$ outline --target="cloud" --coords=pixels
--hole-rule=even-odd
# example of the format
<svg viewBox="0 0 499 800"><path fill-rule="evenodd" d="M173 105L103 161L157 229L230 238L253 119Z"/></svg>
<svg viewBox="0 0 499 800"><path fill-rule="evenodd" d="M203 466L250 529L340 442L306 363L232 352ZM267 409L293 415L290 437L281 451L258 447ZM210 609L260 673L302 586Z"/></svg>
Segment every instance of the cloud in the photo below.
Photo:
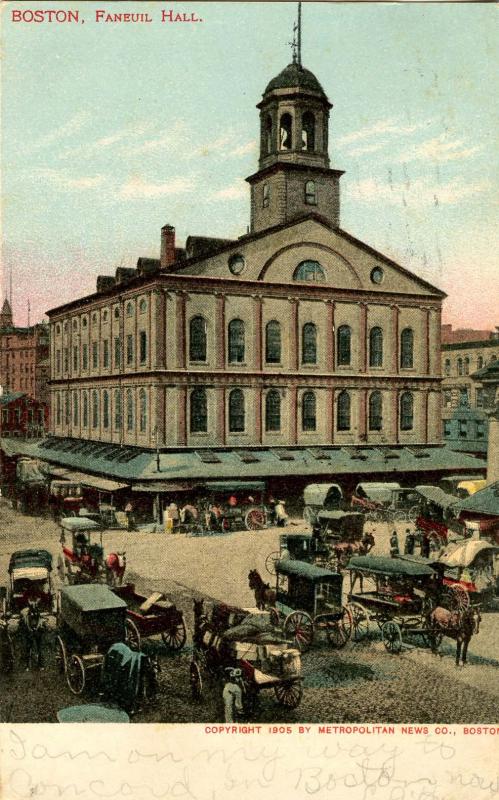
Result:
<svg viewBox="0 0 499 800"><path fill-rule="evenodd" d="M103 184L105 177L99 174L92 176L84 176L72 177L56 170L47 168L40 168L33 171L33 176L49 181L55 186L65 191L92 189Z"/></svg>
<svg viewBox="0 0 499 800"><path fill-rule="evenodd" d="M124 199L150 199L166 195L171 195L189 192L194 189L194 180L189 177L177 177L162 183L149 182L138 176L131 178L120 187L119 196Z"/></svg>
<svg viewBox="0 0 499 800"><path fill-rule="evenodd" d="M224 200L236 200L247 197L247 188L241 181L231 186L222 189L215 192L211 195L212 199L217 200L221 199Z"/></svg>
<svg viewBox="0 0 499 800"><path fill-rule="evenodd" d="M20 148L20 152L24 153L33 152L51 146L51 145L77 133L85 126L90 119L90 113L82 110L76 114L64 124L56 128L37 141L26 144Z"/></svg>
<svg viewBox="0 0 499 800"><path fill-rule="evenodd" d="M119 149L118 145L127 145L146 133L153 127L151 122L140 121L126 126L118 130L87 143L84 143L77 147L69 147L59 153L58 157L62 160L70 159L76 157L80 160L91 157L110 148L117 150L122 154L124 149Z"/></svg>
<svg viewBox="0 0 499 800"><path fill-rule="evenodd" d="M468 147L461 139L450 140L445 132L438 136L404 150L393 160L399 163L422 160L442 163L443 162L468 159L483 148L477 146Z"/></svg>
<svg viewBox="0 0 499 800"><path fill-rule="evenodd" d="M257 143L255 139L244 144L237 146L229 152L229 155L234 157L243 156L247 154L252 153L256 149Z"/></svg>
<svg viewBox="0 0 499 800"><path fill-rule="evenodd" d="M412 124L408 124L397 118L380 120L373 124L347 134L337 140L339 146L347 146L353 143L376 136L389 134L406 135L430 126L432 123L431 119Z"/></svg>
<svg viewBox="0 0 499 800"><path fill-rule="evenodd" d="M349 195L351 199L364 203L379 202L398 206L402 204L408 207L419 208L426 206L453 205L475 195L481 194L487 191L491 186L490 182L485 180L473 183L466 183L461 179L455 179L446 184L432 184L426 179L421 178L407 183L380 183L372 179L366 179L349 186Z"/></svg>

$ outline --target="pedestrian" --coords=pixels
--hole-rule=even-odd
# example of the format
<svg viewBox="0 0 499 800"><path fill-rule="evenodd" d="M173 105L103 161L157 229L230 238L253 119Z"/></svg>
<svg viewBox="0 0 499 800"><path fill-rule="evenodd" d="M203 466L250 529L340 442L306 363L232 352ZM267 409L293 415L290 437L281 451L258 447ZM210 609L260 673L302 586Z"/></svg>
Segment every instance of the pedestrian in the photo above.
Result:
<svg viewBox="0 0 499 800"><path fill-rule="evenodd" d="M133 505L129 500L124 509L127 521L127 529L130 531L134 529L134 521L133 514L134 510Z"/></svg>
<svg viewBox="0 0 499 800"><path fill-rule="evenodd" d="M398 536L396 530L393 530L392 534L390 538L390 556L395 557L399 555L399 545Z"/></svg>
<svg viewBox="0 0 499 800"><path fill-rule="evenodd" d="M270 525L275 525L276 523L276 501L273 496L271 496L268 501L269 513L269 519Z"/></svg>
<svg viewBox="0 0 499 800"><path fill-rule="evenodd" d="M421 538L421 556L425 558L430 558L430 540L428 534L424 533Z"/></svg>
<svg viewBox="0 0 499 800"><path fill-rule="evenodd" d="M287 525L289 520L288 516L285 510L285 500L279 500L276 504L275 508L276 522L276 526L283 527Z"/></svg>
<svg viewBox="0 0 499 800"><path fill-rule="evenodd" d="M409 529L406 529L405 536L404 550L404 554L409 555L413 555L415 546L415 533Z"/></svg>
<svg viewBox="0 0 499 800"><path fill-rule="evenodd" d="M223 691L222 696L224 704L224 712L225 722L234 722L236 718L237 714L241 714L243 710L242 697L242 692L240 684L242 673L240 668L226 668L225 672L226 680Z"/></svg>
<svg viewBox="0 0 499 800"><path fill-rule="evenodd" d="M178 507L176 503L172 501L168 506L166 510L167 519L168 518L172 520L172 529L178 528L179 520L179 512Z"/></svg>

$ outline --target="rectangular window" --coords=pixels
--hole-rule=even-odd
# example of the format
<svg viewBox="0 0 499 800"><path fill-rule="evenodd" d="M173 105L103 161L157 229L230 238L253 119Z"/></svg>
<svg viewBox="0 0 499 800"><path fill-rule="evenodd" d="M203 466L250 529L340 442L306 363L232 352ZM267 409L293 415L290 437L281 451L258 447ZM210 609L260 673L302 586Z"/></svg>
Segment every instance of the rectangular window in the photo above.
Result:
<svg viewBox="0 0 499 800"><path fill-rule="evenodd" d="M109 365L109 340L104 338L103 343L103 367L108 369Z"/></svg>
<svg viewBox="0 0 499 800"><path fill-rule="evenodd" d="M452 392L449 390L445 390L443 393L443 404L445 408L450 408L452 404Z"/></svg>
<svg viewBox="0 0 499 800"><path fill-rule="evenodd" d="M263 184L263 200L262 202L263 208L267 208L269 205L270 195L270 191L269 186L267 183Z"/></svg>
<svg viewBox="0 0 499 800"><path fill-rule="evenodd" d="M463 438L465 439L467 438L468 428L467 420L459 420L458 423L458 434L459 438Z"/></svg>
<svg viewBox="0 0 499 800"><path fill-rule="evenodd" d="M133 343L133 335L128 333L126 341L126 356L127 364L130 365L133 363L134 352Z"/></svg>
<svg viewBox="0 0 499 800"><path fill-rule="evenodd" d="M61 370L61 351L58 349L56 352L56 374L60 374Z"/></svg>
<svg viewBox="0 0 499 800"><path fill-rule="evenodd" d="M145 364L147 360L147 335L146 331L140 331L139 336L139 345L140 363Z"/></svg>
<svg viewBox="0 0 499 800"><path fill-rule="evenodd" d="M476 436L477 440L484 440L485 438L485 421L477 421L476 424Z"/></svg>
<svg viewBox="0 0 499 800"><path fill-rule="evenodd" d="M69 370L69 359L68 348L64 348L64 373L67 373Z"/></svg>
<svg viewBox="0 0 499 800"><path fill-rule="evenodd" d="M462 406L469 406L469 395L467 387L462 387L459 391L459 405Z"/></svg>
<svg viewBox="0 0 499 800"><path fill-rule="evenodd" d="M443 423L443 434L444 438L449 438L451 435L452 426L451 424L451 420L444 420Z"/></svg>
<svg viewBox="0 0 499 800"><path fill-rule="evenodd" d="M84 343L82 346L82 369L87 371L88 367L88 344Z"/></svg>
<svg viewBox="0 0 499 800"><path fill-rule="evenodd" d="M78 347L74 345L73 350L73 371L76 372L78 371L78 364L79 358Z"/></svg>
<svg viewBox="0 0 499 800"><path fill-rule="evenodd" d="M97 370L98 366L98 343L99 342L96 341L92 342L92 368Z"/></svg>
<svg viewBox="0 0 499 800"><path fill-rule="evenodd" d="M114 362L115 368L120 368L121 364L121 341L120 337L115 337L114 342Z"/></svg>
<svg viewBox="0 0 499 800"><path fill-rule="evenodd" d="M483 388L477 388L476 391L476 406L477 408L481 408L483 407L484 397L483 392Z"/></svg>

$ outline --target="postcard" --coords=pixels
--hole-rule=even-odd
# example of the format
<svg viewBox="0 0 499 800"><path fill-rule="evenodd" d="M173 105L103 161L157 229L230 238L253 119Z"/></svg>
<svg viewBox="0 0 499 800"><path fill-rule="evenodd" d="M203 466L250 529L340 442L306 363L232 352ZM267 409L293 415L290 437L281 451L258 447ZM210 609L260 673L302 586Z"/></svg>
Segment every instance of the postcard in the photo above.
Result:
<svg viewBox="0 0 499 800"><path fill-rule="evenodd" d="M191 798L201 800L318 796L362 800L488 800L498 794L498 633L497 381L498 337L497 198L497 7L487 3L264 2L14 1L2 3L2 260L0 330L0 797L5 798Z"/></svg>

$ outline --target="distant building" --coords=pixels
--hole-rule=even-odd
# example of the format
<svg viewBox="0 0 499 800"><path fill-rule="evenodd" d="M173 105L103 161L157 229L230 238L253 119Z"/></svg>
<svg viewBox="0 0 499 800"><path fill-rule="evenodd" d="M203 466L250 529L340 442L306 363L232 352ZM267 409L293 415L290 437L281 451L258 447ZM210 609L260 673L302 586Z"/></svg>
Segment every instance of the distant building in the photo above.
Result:
<svg viewBox="0 0 499 800"><path fill-rule="evenodd" d="M471 342L488 341L494 335L490 330L468 329L453 329L451 324L442 324L441 335L442 344L454 344L466 342Z"/></svg>
<svg viewBox="0 0 499 800"><path fill-rule="evenodd" d="M443 439L452 449L485 456L487 450L488 430L489 424L485 389L480 374L484 367L495 362L499 357L499 332L471 331L472 337L487 333L487 338L474 338L463 341L461 335L468 331L453 331L451 336L447 326L443 326L442 335L442 413ZM454 342L449 342L449 338L455 338Z"/></svg>
<svg viewBox="0 0 499 800"><path fill-rule="evenodd" d="M48 405L38 401L23 393L2 393L0 397L0 436L7 438L40 438L44 436L48 426Z"/></svg>
<svg viewBox="0 0 499 800"><path fill-rule="evenodd" d="M484 408L486 411L489 421L489 431L487 457L487 480L489 484L499 481L499 360L490 361L488 365L477 372L472 377L481 383L483 387Z"/></svg>
<svg viewBox="0 0 499 800"><path fill-rule="evenodd" d="M5 298L0 315L0 384L6 393L21 392L40 402L48 403L49 357L49 328L46 323L36 324L29 327L15 327L10 302Z"/></svg>

